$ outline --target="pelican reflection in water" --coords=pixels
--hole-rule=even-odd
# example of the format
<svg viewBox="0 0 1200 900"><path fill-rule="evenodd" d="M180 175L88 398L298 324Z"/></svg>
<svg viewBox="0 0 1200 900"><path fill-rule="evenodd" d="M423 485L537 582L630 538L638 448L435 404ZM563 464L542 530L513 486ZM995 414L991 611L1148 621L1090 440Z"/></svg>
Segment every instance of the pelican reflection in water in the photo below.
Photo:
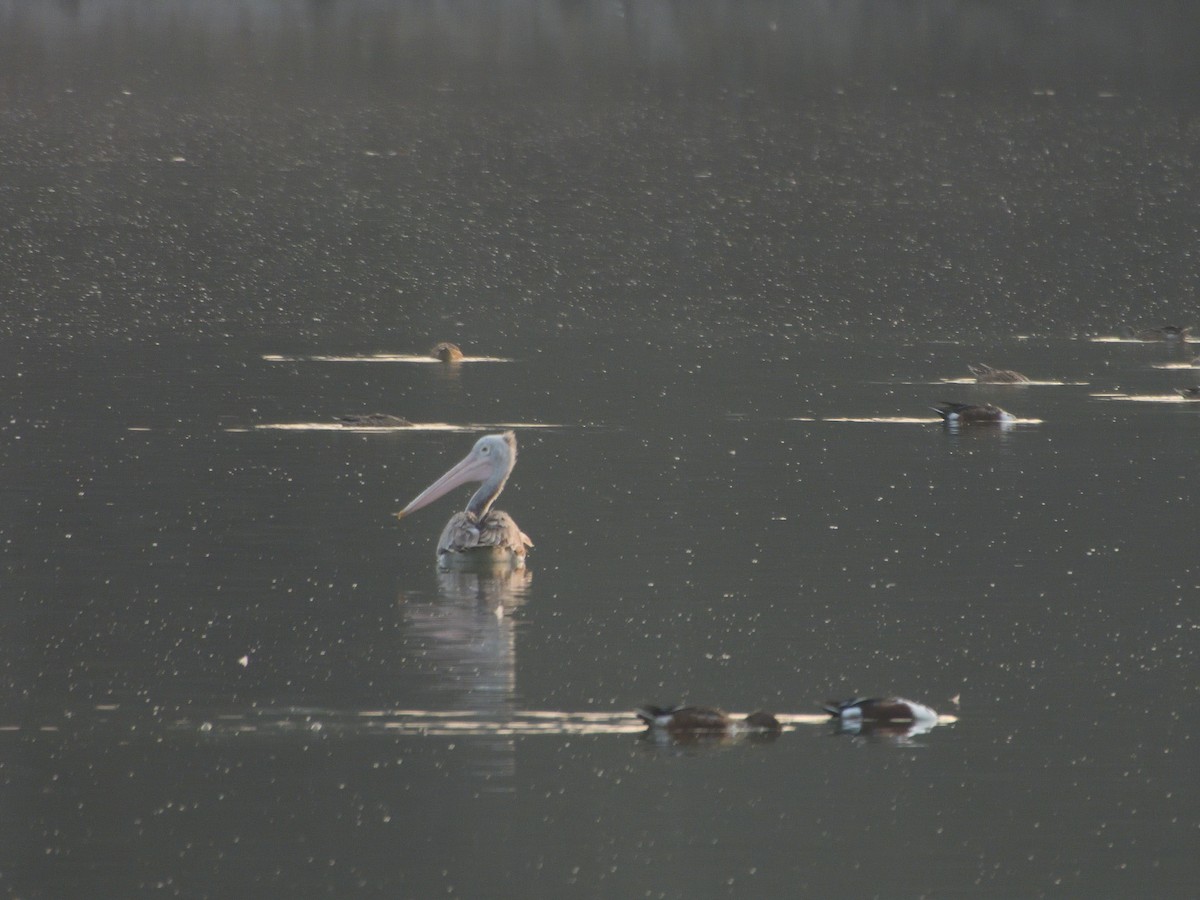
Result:
<svg viewBox="0 0 1200 900"><path fill-rule="evenodd" d="M507 513L492 509L516 463L517 445L514 432L509 432L481 437L468 455L410 502L396 517L402 518L429 504L462 484L479 482L480 486L470 499L465 510L452 516L441 534L437 549L438 567L443 568L496 564L503 561L516 568L524 566L526 553L532 542Z"/></svg>
<svg viewBox="0 0 1200 900"><path fill-rule="evenodd" d="M464 742L458 763L470 778L486 780L490 791L511 791L516 770L516 744L513 736L480 725L511 721L517 714L517 624L511 614L526 601L532 577L530 570L508 567L492 574L448 569L437 572L437 595L416 592L398 597L404 623L402 643L396 650L405 661L402 681L404 698L427 710L422 727L449 727L461 734L477 727L472 741ZM403 724L403 717L383 717L392 725Z"/></svg>

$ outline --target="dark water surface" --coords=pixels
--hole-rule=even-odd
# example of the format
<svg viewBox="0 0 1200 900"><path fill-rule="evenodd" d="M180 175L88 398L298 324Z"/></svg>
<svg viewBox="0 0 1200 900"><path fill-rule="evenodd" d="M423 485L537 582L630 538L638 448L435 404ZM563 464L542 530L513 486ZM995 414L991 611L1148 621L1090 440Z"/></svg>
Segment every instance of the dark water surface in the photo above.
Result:
<svg viewBox="0 0 1200 900"><path fill-rule="evenodd" d="M1199 324L1198 15L1186 4L1060 3L149 3L0 3L0 740L0 889L15 897L299 897L1194 896L1200 804L1195 770L1200 581L1195 475L1200 409L1173 391L1200 382L1199 344L1089 341L1126 325ZM536 542L525 572L438 574L435 537L466 491L398 523L391 514L500 424L517 424L521 460L501 502ZM641 739L626 713L647 700L814 714L828 698L895 691L959 717L920 736L850 737L802 720L773 743L680 748ZM927 407L940 400L994 401L1028 423L948 433ZM287 428L376 410L460 430ZM424 353L438 339L500 362L321 361L313 357ZM957 384L974 361L1018 369L1042 385Z"/></svg>

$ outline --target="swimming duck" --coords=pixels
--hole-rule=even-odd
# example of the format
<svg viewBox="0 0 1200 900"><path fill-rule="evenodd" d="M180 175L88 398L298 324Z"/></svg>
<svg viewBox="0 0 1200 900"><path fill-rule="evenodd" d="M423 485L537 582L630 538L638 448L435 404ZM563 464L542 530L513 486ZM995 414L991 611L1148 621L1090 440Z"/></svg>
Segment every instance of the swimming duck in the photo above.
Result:
<svg viewBox="0 0 1200 900"><path fill-rule="evenodd" d="M772 714L762 711L757 711L740 720L734 719L720 709L695 706L683 706L663 707L648 705L636 710L636 715L653 731L665 732L676 739L746 735L778 735L782 730L781 724Z"/></svg>
<svg viewBox="0 0 1200 900"><path fill-rule="evenodd" d="M431 355L435 358L445 363L456 362L463 360L464 354L458 346L449 342L440 342L432 348Z"/></svg>
<svg viewBox="0 0 1200 900"><path fill-rule="evenodd" d="M345 427L410 427L413 423L401 417L382 413L371 413L367 414L351 414L337 417L337 421Z"/></svg>
<svg viewBox="0 0 1200 900"><path fill-rule="evenodd" d="M1121 336L1126 338L1147 341L1174 341L1183 340L1187 338L1191 330L1190 326L1164 325L1160 327L1136 331L1127 325L1120 330Z"/></svg>
<svg viewBox="0 0 1200 900"><path fill-rule="evenodd" d="M1194 387L1182 388L1177 389L1177 391L1184 399L1192 401L1200 401L1200 386L1192 386Z"/></svg>
<svg viewBox="0 0 1200 900"><path fill-rule="evenodd" d="M979 383L1013 384L1028 383L1030 379L1017 371L998 369L981 363L976 365L967 365L969 370Z"/></svg>
<svg viewBox="0 0 1200 900"><path fill-rule="evenodd" d="M1017 418L1011 414L992 404L975 405L944 401L930 408L939 414L947 425L974 424L1005 424L1015 422Z"/></svg>
<svg viewBox="0 0 1200 900"><path fill-rule="evenodd" d="M831 701L823 706L824 710L844 724L869 722L878 723L937 723L938 713L931 708L910 700L894 697L886 698L860 698L844 701Z"/></svg>

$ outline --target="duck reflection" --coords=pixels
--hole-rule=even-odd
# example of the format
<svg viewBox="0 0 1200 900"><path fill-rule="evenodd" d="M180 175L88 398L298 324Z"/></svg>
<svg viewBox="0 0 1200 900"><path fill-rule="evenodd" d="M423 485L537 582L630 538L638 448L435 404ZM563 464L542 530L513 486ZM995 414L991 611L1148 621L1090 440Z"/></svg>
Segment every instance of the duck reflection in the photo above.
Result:
<svg viewBox="0 0 1200 900"><path fill-rule="evenodd" d="M437 572L438 597L429 601L400 597L405 627L405 659L421 683L422 705L429 709L447 712L459 711L494 722L511 718L516 711L516 623L510 614L525 602L532 577L530 570L501 567L491 570ZM468 744L475 775L502 780L495 787L508 790L507 780L515 773L515 745L511 736L482 735Z"/></svg>
<svg viewBox="0 0 1200 900"><path fill-rule="evenodd" d="M930 732L939 723L935 722L912 722L908 723L863 721L855 723L847 722L835 722L831 731L836 735L844 735L870 742L893 743L899 745L911 744L913 738Z"/></svg>

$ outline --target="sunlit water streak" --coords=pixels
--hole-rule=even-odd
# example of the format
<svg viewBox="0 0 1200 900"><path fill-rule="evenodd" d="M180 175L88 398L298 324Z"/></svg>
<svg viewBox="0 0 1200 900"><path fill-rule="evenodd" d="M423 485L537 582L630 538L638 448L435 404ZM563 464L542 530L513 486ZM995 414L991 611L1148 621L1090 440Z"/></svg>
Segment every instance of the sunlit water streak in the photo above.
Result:
<svg viewBox="0 0 1200 900"><path fill-rule="evenodd" d="M942 418L918 417L794 417L787 421L813 423L819 422L832 423L877 424L895 424L942 425L946 423ZM978 428L1003 428L1019 425L1032 425L1043 424L1045 420L1033 418L1019 418L1008 422L997 422L970 424L965 427Z"/></svg>
<svg viewBox="0 0 1200 900"><path fill-rule="evenodd" d="M230 433L246 433L254 431L325 431L359 433L430 431L465 433L503 429L546 429L563 428L567 426L554 423L471 423L463 424L441 423L413 423L405 425L353 425L336 422L298 422L294 423L263 423L252 426L234 426L223 429ZM131 430L150 430L144 428L130 429Z"/></svg>
<svg viewBox="0 0 1200 900"><path fill-rule="evenodd" d="M157 711L156 718L166 732L192 731L222 735L241 734L288 734L293 733L355 735L487 736L638 734L648 730L632 711L606 712L543 710L514 711L509 713L457 710L389 709L340 710L312 708L260 709L249 712L214 712L199 716ZM141 715L127 716L114 704L94 707L95 717L79 713L62 722L37 725L0 724L0 733L55 733L103 724L145 731L146 725ZM795 731L800 726L823 726L831 723L831 717L823 713L783 713L775 715L786 731ZM957 723L956 715L939 715L937 726ZM730 712L731 719L745 718L745 712Z"/></svg>
<svg viewBox="0 0 1200 900"><path fill-rule="evenodd" d="M447 362L428 355L379 353L366 355L297 355L263 354L262 359L268 362L323 362L346 363L417 363L450 366L461 364L483 362L514 362L511 358L484 356L467 356Z"/></svg>
<svg viewBox="0 0 1200 900"><path fill-rule="evenodd" d="M1040 380L1030 380L1022 382L982 382L972 377L965 377L961 378L945 378L929 382L925 381L915 382L899 382L906 385L964 385L984 387L994 387L1015 388L1045 386L1085 386L1090 383L1086 381Z"/></svg>
<svg viewBox="0 0 1200 900"><path fill-rule="evenodd" d="M1119 393L1092 393L1088 396L1098 399L1105 400L1147 403L1168 404L1200 405L1200 399L1184 397L1178 394L1161 394L1131 395Z"/></svg>

